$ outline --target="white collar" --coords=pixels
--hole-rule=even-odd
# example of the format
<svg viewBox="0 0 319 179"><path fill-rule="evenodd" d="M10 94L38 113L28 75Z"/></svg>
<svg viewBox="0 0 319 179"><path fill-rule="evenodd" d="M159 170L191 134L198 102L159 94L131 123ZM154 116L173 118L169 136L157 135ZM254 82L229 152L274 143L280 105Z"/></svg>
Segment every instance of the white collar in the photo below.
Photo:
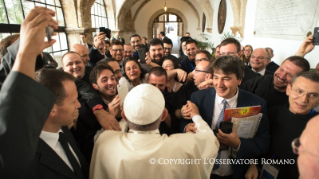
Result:
<svg viewBox="0 0 319 179"><path fill-rule="evenodd" d="M262 70L258 72L257 72L252 68L253 71L262 75L263 76L264 76L266 69L265 67L263 70Z"/></svg>
<svg viewBox="0 0 319 179"><path fill-rule="evenodd" d="M233 106L237 104L239 89L237 86L237 91L235 95L233 97L229 99L225 99L227 101L229 107L235 107L237 106ZM219 96L218 95L216 91L216 97L218 104L222 104L222 102L224 99L225 98L223 98Z"/></svg>
<svg viewBox="0 0 319 179"><path fill-rule="evenodd" d="M141 131L130 129L129 129L128 133L143 134L160 134L159 130L158 129L151 131Z"/></svg>
<svg viewBox="0 0 319 179"><path fill-rule="evenodd" d="M47 143L51 148L55 148L57 146L59 137L59 132L64 132L61 129L56 133L43 131L42 129L40 136L39 137Z"/></svg>

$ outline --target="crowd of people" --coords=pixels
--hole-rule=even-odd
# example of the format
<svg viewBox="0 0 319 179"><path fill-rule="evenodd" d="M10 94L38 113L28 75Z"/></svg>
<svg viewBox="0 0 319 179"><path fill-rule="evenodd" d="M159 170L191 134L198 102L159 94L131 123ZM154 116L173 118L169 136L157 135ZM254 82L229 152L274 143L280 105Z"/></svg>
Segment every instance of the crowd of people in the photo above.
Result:
<svg viewBox="0 0 319 179"><path fill-rule="evenodd" d="M187 33L181 39L179 57L172 55L173 42L162 32L147 44L147 39L137 34L132 34L128 44L118 34L113 38L106 32L96 33L92 44L87 43L86 34L81 34L81 44L73 44L61 59L62 68L57 69L57 64L51 56L41 51L55 44L54 38L50 42L44 41L46 27L58 28L56 21L52 18L56 14L52 10L41 7L32 9L22 24L20 34L9 37L1 41L0 93L0 176L4 178L78 178L82 179L119 178L200 178L224 179L237 178L255 179L266 172L275 171L272 175L281 179L308 178L319 178L319 152L318 133L319 121L318 111L319 97L319 75L317 70L310 72L310 64L304 56L315 48L312 43L313 36L309 36L301 45L299 49L279 65L271 60L275 52L269 47L255 49L250 45L243 46L234 38L225 39L215 48L213 57L210 52L198 48L197 42ZM261 117L258 123L255 134L250 138L243 138L233 127L230 133L220 129L226 108L260 106ZM257 161L253 163L239 162L251 159ZM141 49L145 54L145 59L140 59ZM294 160L289 164L279 161ZM275 163L262 163L265 159ZM129 92L123 96L120 90Z"/></svg>

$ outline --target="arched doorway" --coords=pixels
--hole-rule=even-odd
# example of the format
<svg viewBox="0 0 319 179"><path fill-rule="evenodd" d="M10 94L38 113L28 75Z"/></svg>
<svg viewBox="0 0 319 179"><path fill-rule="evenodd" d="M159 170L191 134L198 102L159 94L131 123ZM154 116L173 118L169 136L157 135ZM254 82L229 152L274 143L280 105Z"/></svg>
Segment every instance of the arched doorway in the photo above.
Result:
<svg viewBox="0 0 319 179"><path fill-rule="evenodd" d="M152 32L152 37L155 38L157 37L157 33L158 34L162 31L164 31L167 37L171 39L173 43L173 48L172 53L176 54L178 53L179 41L179 37L182 36L183 36L183 22L181 18L176 14L170 12L166 12L159 15L154 19L152 27L153 27Z"/></svg>

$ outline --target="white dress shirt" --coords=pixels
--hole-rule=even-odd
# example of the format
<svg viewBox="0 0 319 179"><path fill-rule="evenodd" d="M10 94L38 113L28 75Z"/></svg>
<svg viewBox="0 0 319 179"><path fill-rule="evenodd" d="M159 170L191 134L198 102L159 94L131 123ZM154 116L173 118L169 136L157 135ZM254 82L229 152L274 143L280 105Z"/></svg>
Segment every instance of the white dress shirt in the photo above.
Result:
<svg viewBox="0 0 319 179"><path fill-rule="evenodd" d="M224 98L221 97L217 95L217 93L216 92L214 110L211 129L215 129L218 118L223 108L223 104L222 102L224 99ZM233 172L230 164L221 164L219 168L218 169L213 171L212 173L221 176L227 176L232 175ZM233 108L237 107L238 97L238 87L237 90L236 95L229 99L225 99L228 102L227 103L226 108ZM229 159L229 151L227 150L222 150L221 153L220 159Z"/></svg>
<svg viewBox="0 0 319 179"><path fill-rule="evenodd" d="M53 133L44 131L41 131L40 138L50 146L70 168L73 172L73 168L67 157L67 156L63 148L58 140L59 138L59 132L64 132L60 129L57 133ZM79 164L81 167L81 165L77 156L70 145L69 143L69 147L72 153L75 157Z"/></svg>
<svg viewBox="0 0 319 179"><path fill-rule="evenodd" d="M262 70L258 72L257 72L252 68L253 71L262 75L263 76L264 76L266 69L265 67L263 70Z"/></svg>

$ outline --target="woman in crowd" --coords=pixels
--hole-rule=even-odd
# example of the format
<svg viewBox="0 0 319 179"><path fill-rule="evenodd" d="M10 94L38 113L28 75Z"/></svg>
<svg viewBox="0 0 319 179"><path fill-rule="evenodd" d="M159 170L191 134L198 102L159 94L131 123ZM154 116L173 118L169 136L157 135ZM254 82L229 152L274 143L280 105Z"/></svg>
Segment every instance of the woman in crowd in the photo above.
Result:
<svg viewBox="0 0 319 179"><path fill-rule="evenodd" d="M240 56L242 57L240 57L243 62L244 62L246 66L249 66L249 63L250 59L253 49L251 45L246 45L244 48L244 53Z"/></svg>
<svg viewBox="0 0 319 179"><path fill-rule="evenodd" d="M170 71L175 69L180 68L179 64L170 58L165 58L163 62L162 66L166 71ZM167 79L169 80L168 83L168 91L175 92L177 92L183 84L178 82L175 77L171 79Z"/></svg>
<svg viewBox="0 0 319 179"><path fill-rule="evenodd" d="M124 76L119 80L119 84L122 85L127 85L129 91L136 86L143 83L147 83L145 76L145 74L141 69L140 63L136 60L132 58L128 58L130 59L125 60L123 64L124 68Z"/></svg>

